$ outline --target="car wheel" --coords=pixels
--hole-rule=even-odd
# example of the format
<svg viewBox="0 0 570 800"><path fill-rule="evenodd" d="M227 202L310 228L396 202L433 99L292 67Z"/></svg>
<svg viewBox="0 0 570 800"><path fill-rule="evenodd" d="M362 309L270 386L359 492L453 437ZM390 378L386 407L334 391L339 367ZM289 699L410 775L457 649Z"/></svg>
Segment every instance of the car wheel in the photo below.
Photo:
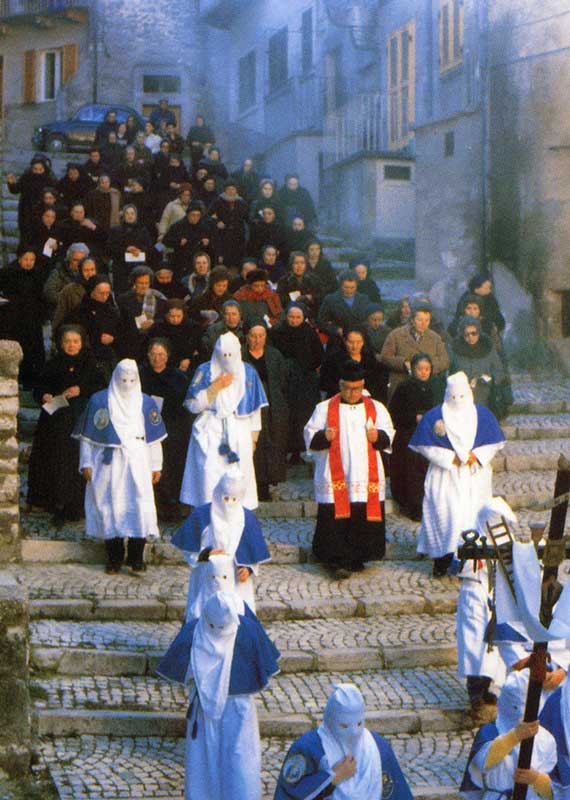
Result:
<svg viewBox="0 0 570 800"><path fill-rule="evenodd" d="M61 152L66 149L66 142L63 136L54 134L49 136L46 143L46 148L48 152L57 153Z"/></svg>

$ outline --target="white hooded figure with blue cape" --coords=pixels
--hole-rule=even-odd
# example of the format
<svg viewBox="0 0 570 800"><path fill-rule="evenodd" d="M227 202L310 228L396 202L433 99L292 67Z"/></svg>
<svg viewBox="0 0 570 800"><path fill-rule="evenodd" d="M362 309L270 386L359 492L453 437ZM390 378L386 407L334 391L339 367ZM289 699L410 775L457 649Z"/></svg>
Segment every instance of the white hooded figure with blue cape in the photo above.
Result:
<svg viewBox="0 0 570 800"><path fill-rule="evenodd" d="M412 800L412 794L394 753L387 740L365 727L365 707L362 695L355 685L348 684L338 684L328 699L324 712L322 724L316 729L304 734L292 744L285 758L278 780L274 800L312 800L325 797L329 800L381 800L386 797L392 800Z"/></svg>
<svg viewBox="0 0 570 800"><path fill-rule="evenodd" d="M153 482L159 481L162 468L162 441L167 435L158 407L152 398L142 393L138 368L135 360L123 359L114 369L108 389L95 393L78 421L73 435L80 440L80 469L87 481L85 498L86 532L87 537L103 538L106 542L109 572L118 572L124 557L124 538L128 538L127 563L136 571L144 570L143 552L146 539L159 537L159 533L153 489Z"/></svg>
<svg viewBox="0 0 570 800"><path fill-rule="evenodd" d="M266 687L271 677L278 672L279 653L252 612L234 592L217 591L207 601L199 618L184 625L156 670L159 676L184 685L193 683L188 714L185 766L185 800L262 800L260 736L254 695Z"/></svg>
<svg viewBox="0 0 570 800"><path fill-rule="evenodd" d="M436 560L448 559L443 565L434 564L434 575L445 574L455 552L461 532L475 527L479 510L492 499L492 472L491 461L498 451L504 447L505 437L495 417L486 407L474 403L472 390L464 372L458 372L448 377L444 402L426 413L419 423L408 446L429 461L422 511L422 519L417 548L418 552Z"/></svg>
<svg viewBox="0 0 570 800"><path fill-rule="evenodd" d="M232 572L235 576L237 592L251 610L255 612L255 577L258 573L258 565L269 560L270 556L260 525L253 511L242 506L246 488L244 479L237 465L231 465L222 476L214 489L212 502L195 508L171 539L174 546L183 551L185 559L191 568L186 615L187 622L199 616L207 599L207 567L210 559L223 554L230 558Z"/></svg>
<svg viewBox="0 0 570 800"><path fill-rule="evenodd" d="M193 506L199 506L211 501L214 488L230 464L238 462L245 481L246 491L243 504L250 509L257 508L258 501L253 459L255 445L261 429L261 408L268 405L267 397L256 371L251 365L242 362L240 340L230 331L218 338L210 361L199 366L190 385L184 405L190 413L199 415L194 423L188 448L180 498L181 502Z"/></svg>

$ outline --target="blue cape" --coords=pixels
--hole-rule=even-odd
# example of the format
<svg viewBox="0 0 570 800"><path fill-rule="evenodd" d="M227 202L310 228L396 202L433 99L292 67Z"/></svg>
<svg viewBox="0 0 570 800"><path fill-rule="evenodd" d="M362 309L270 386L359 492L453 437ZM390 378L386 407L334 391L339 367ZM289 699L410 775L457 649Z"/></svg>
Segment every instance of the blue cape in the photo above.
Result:
<svg viewBox="0 0 570 800"><path fill-rule="evenodd" d="M552 734L555 739L557 748L558 760L557 764L551 775L552 778L563 786L570 786L570 760L565 737L564 728L561 711L561 697L562 691L560 686L550 696L545 703L543 708L539 715L540 724Z"/></svg>
<svg viewBox="0 0 570 800"><path fill-rule="evenodd" d="M251 694L262 690L268 683L270 678L279 671L277 662L280 654L253 612L245 604L245 615L239 617L240 623L236 637L230 676L229 695ZM195 619L183 625L156 669L158 675L168 680L184 685L190 662L193 634L199 620Z"/></svg>
<svg viewBox="0 0 570 800"><path fill-rule="evenodd" d="M317 730L311 730L296 740L290 747L281 769L277 784L274 800L301 800L306 797L319 796L326 796L326 789L331 786L331 777L329 771L319 770L319 765L324 755L324 750ZM389 743L375 732L371 732L381 755L382 767L382 796L394 800L412 800L411 792L395 755Z"/></svg>
<svg viewBox="0 0 570 800"><path fill-rule="evenodd" d="M253 511L244 508L245 516L245 524L236 553L236 562L241 566L249 566L269 560L270 556L260 525ZM211 502L198 507L190 514L172 538L172 544L179 549L186 552L199 553L201 549L201 536L203 531L210 522Z"/></svg>
<svg viewBox="0 0 570 800"><path fill-rule="evenodd" d="M236 417L244 417L250 415L260 408L269 404L261 381L255 369L249 363L244 363L246 383L246 390L238 405L236 412ZM211 385L210 368L210 361L199 366L187 391L186 400L195 399L201 390L205 390Z"/></svg>
<svg viewBox="0 0 570 800"><path fill-rule="evenodd" d="M442 406L438 405L426 413L418 424L409 443L409 447L419 446L424 447L438 447L453 450L453 447L447 435L439 436L434 432L434 426L439 420L443 421L442 412ZM477 430L473 449L485 445L495 444L505 441L505 436L493 414L484 406L476 404L477 416Z"/></svg>
<svg viewBox="0 0 570 800"><path fill-rule="evenodd" d="M94 444L110 448L121 447L121 441L111 422L108 406L108 390L104 389L92 395L87 406L76 423L72 437L84 439ZM145 428L145 441L149 444L163 440L168 435L156 403L151 396L143 394L143 412Z"/></svg>
<svg viewBox="0 0 570 800"><path fill-rule="evenodd" d="M494 723L489 723L481 727L478 732L472 745L469 755L462 782L460 788L460 792L481 791L482 787L477 786L470 777L469 767L473 759L484 745L492 741L499 736L499 731Z"/></svg>

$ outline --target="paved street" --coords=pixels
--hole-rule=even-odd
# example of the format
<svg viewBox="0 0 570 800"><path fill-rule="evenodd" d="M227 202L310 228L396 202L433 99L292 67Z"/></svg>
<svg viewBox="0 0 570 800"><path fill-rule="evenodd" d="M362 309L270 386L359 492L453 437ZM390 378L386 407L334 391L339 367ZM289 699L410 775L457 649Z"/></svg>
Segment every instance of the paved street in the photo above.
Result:
<svg viewBox="0 0 570 800"><path fill-rule="evenodd" d="M315 510L308 467L295 467L259 511L273 560L261 569L256 588L258 614L282 653L281 672L257 699L262 740L265 800L271 800L276 774L291 739L318 723L326 695L338 680L353 680L365 695L371 727L389 736L417 798L455 798L472 738L463 682L456 677L455 629L456 579L432 580L431 563L417 559L415 545L418 525L398 515L390 500L387 504L388 557L343 582L333 581L312 558L310 550ZM154 676L155 665L177 631L184 612L189 571L170 542L175 526L163 525L161 539L147 548L148 572L140 576L105 576L101 544L85 541L82 522L54 530L47 515L35 512L23 516L24 564L16 570L29 585L34 709L43 762L48 766L61 797L69 800L182 799L186 693ZM509 442L496 461L495 487L520 511L516 535L528 539L528 523L549 514L531 510L533 504L551 496L558 454L570 450L570 384L531 381L527 376L517 376L514 388L516 404L503 426ZM21 411L21 467L23 474L37 412L26 408Z"/></svg>

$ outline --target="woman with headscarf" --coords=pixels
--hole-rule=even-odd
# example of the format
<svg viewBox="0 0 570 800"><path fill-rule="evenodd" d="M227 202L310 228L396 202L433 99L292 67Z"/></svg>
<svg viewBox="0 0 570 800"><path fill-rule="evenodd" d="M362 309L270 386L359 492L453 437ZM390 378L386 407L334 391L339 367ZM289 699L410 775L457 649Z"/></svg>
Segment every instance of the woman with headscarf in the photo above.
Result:
<svg viewBox="0 0 570 800"><path fill-rule="evenodd" d="M552 782L549 774L557 764L556 743L553 736L535 720L523 722L529 678L527 670L519 672L513 671L507 676L498 699L496 721L480 728L470 753L461 788L462 795L476 800L492 800L511 796L514 782L528 785L526 800L540 800L553 797ZM531 765L530 769L519 769L517 766L521 742L534 737Z"/></svg>
<svg viewBox="0 0 570 800"><path fill-rule="evenodd" d="M194 683L188 715L185 762L185 799L192 800L199 797L220 800L262 800L260 737L254 695L266 687L271 677L278 672L279 653L256 618L237 594L218 591L209 598L199 618L185 624L156 670L160 676L186 686L192 678Z"/></svg>
<svg viewBox="0 0 570 800"><path fill-rule="evenodd" d="M34 209L41 201L43 192L46 188L55 186L57 180L51 169L51 162L46 156L36 155L31 159L29 168L18 178L15 174L9 172L6 178L8 189L11 194L21 194L18 206L18 226L22 239L26 239L30 234L33 221Z"/></svg>
<svg viewBox="0 0 570 800"><path fill-rule="evenodd" d="M246 277L246 284L235 293L234 297L240 304L244 321L251 321L261 319L270 327L277 323L282 314L283 310L278 293L271 289L268 284L268 276L266 270L256 269L248 273Z"/></svg>
<svg viewBox="0 0 570 800"><path fill-rule="evenodd" d="M375 281L369 276L370 266L369 261L361 258L355 258L350 261L349 268L355 272L358 278L357 292L367 295L371 303L381 303L381 294Z"/></svg>
<svg viewBox="0 0 570 800"><path fill-rule="evenodd" d="M365 387L371 396L382 403L386 403L387 387L387 372L377 360L368 343L363 328L359 326L350 326L345 333L339 345L332 344L327 350L320 373L320 388L329 399L338 393L339 382L344 363L349 360L356 362L360 365L364 375Z"/></svg>
<svg viewBox="0 0 570 800"><path fill-rule="evenodd" d="M269 486L286 480L286 465L288 418L287 391L288 383L288 371L286 362L281 353L267 342L267 328L260 319L249 326L247 333L246 344L243 350L243 360L254 367L262 383L268 399L268 405L261 410L262 425L254 456L254 464L259 501L270 501Z"/></svg>
<svg viewBox="0 0 570 800"><path fill-rule="evenodd" d="M202 333L200 326L194 321L189 319L185 302L179 299L167 300L164 318L154 323L148 332L147 337L148 341L158 338L167 340L169 344L169 366L177 368L190 377L199 352Z"/></svg>
<svg viewBox="0 0 570 800"><path fill-rule="evenodd" d="M159 407L168 436L163 443L163 467L161 480L153 487L159 516L166 520L176 519L185 458L191 430L191 418L183 406L188 386L188 374L168 363L171 354L169 340L162 338L150 338L145 361L139 367L142 391L153 398Z"/></svg>
<svg viewBox="0 0 570 800"><path fill-rule="evenodd" d="M138 266L133 269L129 275L130 289L118 297L118 305L124 330L123 355L142 361L147 334L155 321L163 318L167 304L167 300L161 292L150 287L155 276L153 272L148 266Z"/></svg>
<svg viewBox="0 0 570 800"><path fill-rule="evenodd" d="M485 273L478 273L469 281L468 288L459 300L456 313L456 319L465 315L462 309L468 295L475 295L479 301L481 310L481 316L487 325L495 325L500 337L505 328L506 324L505 319L500 310L499 304L493 292L493 283L491 277Z"/></svg>
<svg viewBox="0 0 570 800"><path fill-rule="evenodd" d="M315 206L309 191L300 185L298 174L290 174L285 176L284 185L279 189L278 196L284 208L286 222L290 225L295 218L302 218L305 222L308 228L315 227L318 221Z"/></svg>
<svg viewBox="0 0 570 800"><path fill-rule="evenodd" d="M456 315L448 327L448 333L453 337L457 336L460 323L467 317L477 319L481 327L482 332L490 339L495 349L500 353L502 349L502 342L496 325L489 319L485 319L482 312L483 304L481 298L475 294L465 294L462 299L458 304Z"/></svg>
<svg viewBox="0 0 570 800"><path fill-rule="evenodd" d="M78 324L82 326L86 333L89 346L95 358L97 366L108 382L117 362L118 354L122 348L123 330L119 312L112 299L111 288L108 277L104 276L94 275L85 282L85 294L79 305L66 316L64 321L68 324Z"/></svg>
<svg viewBox="0 0 570 800"><path fill-rule="evenodd" d="M390 329L398 328L406 324L410 321L412 314L410 299L408 294L400 299L393 313L388 318L386 323Z"/></svg>
<svg viewBox="0 0 570 800"><path fill-rule="evenodd" d="M320 303L324 294L323 287L318 277L312 272L308 270L308 259L304 252L294 250L290 255L288 272L279 279L277 286L277 292L283 306L286 307L289 302L299 302L304 305L310 318L314 319L317 315Z"/></svg>
<svg viewBox="0 0 570 800"><path fill-rule="evenodd" d="M244 477L246 488L243 504L250 509L257 508L258 502L253 461L253 455L261 426L261 408L268 404L261 382L254 368L242 362L240 342L234 334L228 332L219 337L215 345L211 360L200 366L196 372L188 391L185 406L190 413L199 415L193 425L187 456L180 499L184 503L194 506L202 505L211 501L214 488L229 464L238 462Z"/></svg>
<svg viewBox="0 0 570 800"><path fill-rule="evenodd" d="M186 622L199 616L207 599L208 590L206 577L209 573L207 563L210 558L219 555L230 557L233 588L251 610L255 612L255 577L259 572L259 565L268 561L270 557L261 527L253 511L244 507L245 483L239 468L232 464L221 477L214 489L211 503L196 507L173 537L172 544L183 552L185 559L192 569L189 586L186 616Z"/></svg>
<svg viewBox="0 0 570 800"><path fill-rule="evenodd" d="M323 722L319 727L304 734L292 744L286 756L278 778L275 800L309 800L326 797L335 800L380 800L384 797L393 800L412 800L412 795L395 755L388 741L375 732L365 728L365 707L362 695L355 685L341 682L335 686L327 701L323 716Z"/></svg>
<svg viewBox="0 0 570 800"><path fill-rule="evenodd" d="M285 357L288 369L287 400L289 411L287 445L291 464L302 464L300 454L304 449L304 427L319 400L319 380L318 371L323 361L324 352L322 344L316 330L307 323L305 307L297 303L290 303L287 308L286 315L270 333L270 342Z"/></svg>
<svg viewBox="0 0 570 800"><path fill-rule="evenodd" d="M256 198L251 205L249 213L250 222L254 225L261 221L263 208L269 207L274 209L276 217L276 221L280 223L284 223L284 208L276 192L274 183L269 177L261 180L258 193Z"/></svg>
<svg viewBox="0 0 570 800"><path fill-rule="evenodd" d="M77 203L82 203L85 197L92 187L91 180L83 171L81 164L74 162L68 162L65 174L58 182L56 188L62 202L68 210Z"/></svg>
<svg viewBox="0 0 570 800"><path fill-rule="evenodd" d="M52 337L55 341L57 337L59 328L63 323L81 303L86 294L88 280L97 274L98 270L97 263L95 259L89 256L85 256L80 261L77 273L73 282L65 285L58 295L56 307L52 320Z"/></svg>
<svg viewBox="0 0 570 800"><path fill-rule="evenodd" d="M132 269L137 263L151 266L155 261L156 251L147 228L138 222L138 210L134 204L126 204L121 211L122 219L120 224L111 228L108 243L108 253L112 261L113 285L114 291L117 296L127 290L129 285L129 275Z"/></svg>
<svg viewBox="0 0 570 800"><path fill-rule="evenodd" d="M505 438L493 414L485 407L474 403L472 391L465 373L461 372L448 376L444 402L426 413L420 421L410 441L409 447L429 460L422 511L422 520L417 547L418 553L426 555L434 560L433 577L444 577L455 553L461 532L474 527L480 508L492 499L492 460L496 453L504 447Z"/></svg>
<svg viewBox="0 0 570 800"><path fill-rule="evenodd" d="M232 298L228 291L230 277L230 273L223 267L216 267L209 273L208 277L207 290L201 293L190 302L189 309L190 318L198 322L204 330L210 325L222 318L224 304Z"/></svg>
<svg viewBox="0 0 570 800"><path fill-rule="evenodd" d="M32 247L24 243L18 246L16 259L7 266L0 270L0 293L4 301L0 306L0 337L17 341L22 348L23 354L19 379L25 389L33 388L45 362L45 352L43 336L43 322L47 315L47 311L43 296L43 282L41 273L36 264L36 254Z"/></svg>
<svg viewBox="0 0 570 800"><path fill-rule="evenodd" d="M55 209L46 208L41 215L40 219L34 224L30 237L29 245L32 245L38 255L38 267L45 282L56 265L58 259L62 248L62 239L60 227Z"/></svg>
<svg viewBox="0 0 570 800"><path fill-rule="evenodd" d="M401 513L416 521L421 520L424 486L428 463L423 456L409 449L408 445L416 427L425 413L436 405L430 380L432 371L432 364L430 356L422 353L414 356L411 361L411 376L397 387L388 408L396 431L390 459L391 496L399 503Z"/></svg>
<svg viewBox="0 0 570 800"><path fill-rule="evenodd" d="M85 483L79 471L79 445L71 436L77 421L92 394L104 386L105 380L97 369L94 356L84 345L84 331L79 326L63 326L58 335L58 352L44 367L33 393L35 400L43 406L34 435L28 470L28 488L27 501L30 506L38 506L54 514L54 524L59 525L65 521L78 519L83 515Z"/></svg>
<svg viewBox="0 0 570 800"><path fill-rule="evenodd" d="M248 208L246 202L238 194L236 182L231 179L224 181L224 190L209 208L209 213L216 223L218 245L217 250L225 267L237 267L245 253Z"/></svg>
<svg viewBox="0 0 570 800"><path fill-rule="evenodd" d="M452 346L450 373L463 371L467 376L474 395L475 402L484 405L492 410L498 418L505 415L504 409L497 407L495 400L499 397L503 387L508 382L503 364L489 337L483 333L480 320L475 317L465 317L458 324L456 337L453 341Z"/></svg>
<svg viewBox="0 0 570 800"><path fill-rule="evenodd" d="M168 435L154 399L142 393L137 363L125 358L115 368L108 388L93 395L77 424L74 434L80 441L80 468L87 483L85 499L86 537L105 539L108 573L118 573L125 557L124 538L128 538L126 562L133 572L145 572L144 549L147 538L157 538L159 533L152 485L160 481L162 466L162 440Z"/></svg>
<svg viewBox="0 0 570 800"><path fill-rule="evenodd" d="M335 271L329 259L323 255L321 242L316 239L311 239L307 244L306 249L308 260L308 270L316 275L319 279L323 287L324 294L335 292L338 287Z"/></svg>

